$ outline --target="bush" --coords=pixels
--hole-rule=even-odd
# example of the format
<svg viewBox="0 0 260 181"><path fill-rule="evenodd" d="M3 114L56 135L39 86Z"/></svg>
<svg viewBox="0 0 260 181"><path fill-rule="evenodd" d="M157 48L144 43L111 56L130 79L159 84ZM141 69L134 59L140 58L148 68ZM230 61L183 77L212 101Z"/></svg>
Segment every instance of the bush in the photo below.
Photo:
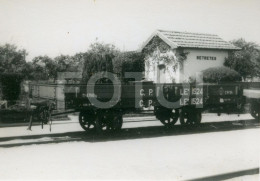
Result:
<svg viewBox="0 0 260 181"><path fill-rule="evenodd" d="M226 67L216 67L212 68L209 68L203 71L203 81L209 83L215 83L226 82L230 82L241 81L242 79L240 74L234 70L231 69Z"/></svg>
<svg viewBox="0 0 260 181"><path fill-rule="evenodd" d="M2 95L2 99L10 101L16 101L19 97L21 89L20 85L22 81L23 77L22 78L21 74L11 73L2 73L4 74L0 74L0 91Z"/></svg>
<svg viewBox="0 0 260 181"><path fill-rule="evenodd" d="M125 78L125 73L128 72L138 72L142 73L144 70L144 55L143 53L135 52L125 52L118 54L113 60L113 67L114 73L115 73L123 80L127 82L133 80L130 78ZM143 80L141 76L140 80L136 80L138 81Z"/></svg>

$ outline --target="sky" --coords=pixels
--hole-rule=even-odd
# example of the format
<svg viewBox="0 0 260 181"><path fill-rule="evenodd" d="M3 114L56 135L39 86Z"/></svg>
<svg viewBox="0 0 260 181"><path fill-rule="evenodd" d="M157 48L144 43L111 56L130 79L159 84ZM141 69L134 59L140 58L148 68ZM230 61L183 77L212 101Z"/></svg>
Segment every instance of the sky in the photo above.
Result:
<svg viewBox="0 0 260 181"><path fill-rule="evenodd" d="M141 46L156 29L181 31L216 34L225 40L229 41L234 39L243 38L247 41L252 41L260 44L260 0L130 0L25 0L0 0L0 45L7 43L14 44L20 49L26 49L29 54L26 59L29 61L35 56L46 55L53 57L61 55L72 55L76 53L88 51L90 44L96 41L113 44L121 50L129 51L136 50Z"/></svg>

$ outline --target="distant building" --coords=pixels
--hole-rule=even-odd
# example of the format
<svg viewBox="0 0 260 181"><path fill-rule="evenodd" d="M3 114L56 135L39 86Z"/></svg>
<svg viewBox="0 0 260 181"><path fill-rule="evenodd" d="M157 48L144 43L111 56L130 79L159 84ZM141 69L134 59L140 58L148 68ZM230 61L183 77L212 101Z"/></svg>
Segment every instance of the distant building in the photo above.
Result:
<svg viewBox="0 0 260 181"><path fill-rule="evenodd" d="M228 57L230 52L235 50L239 50L241 49L225 41L216 35L199 33L182 32L172 31L156 30L141 47L140 50L146 53L145 60L145 79L148 80L153 81L156 83L173 83L171 82L179 83L187 81L191 77L195 77L196 73L211 67L223 66L224 61L226 57ZM163 50L162 51L160 47L169 47ZM186 59L182 61L181 60L184 56Z"/></svg>

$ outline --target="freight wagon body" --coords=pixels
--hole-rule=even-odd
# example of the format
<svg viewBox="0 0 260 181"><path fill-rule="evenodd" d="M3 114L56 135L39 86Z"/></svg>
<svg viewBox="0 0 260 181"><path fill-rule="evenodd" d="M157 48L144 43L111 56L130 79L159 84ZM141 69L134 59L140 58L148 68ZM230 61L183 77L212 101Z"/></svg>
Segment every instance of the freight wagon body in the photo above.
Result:
<svg viewBox="0 0 260 181"><path fill-rule="evenodd" d="M154 84L150 82L137 82L127 85L98 84L94 85L70 84L38 84L34 83L30 84L30 94L33 99L43 99L55 101L56 109L85 109L89 107L94 107L99 108L98 103L97 105L93 104L95 99L103 103L110 102L110 108L133 109L140 109L153 106L160 106L175 109L186 106L195 106L198 108L204 108L213 107L221 105L234 104L240 103L243 93L243 87L240 83L234 84L222 84L218 85L212 84ZM114 95L116 99L112 99Z"/></svg>
<svg viewBox="0 0 260 181"><path fill-rule="evenodd" d="M98 105L94 105L90 100L92 99L96 99L102 102L105 102L112 100L113 94L115 93L115 89L119 89L120 95L116 93L117 99L116 99L117 104L111 101L111 107L115 108L128 109L140 109L149 107L154 106L160 106L165 107L171 109L177 109L186 106L195 106L198 108L207 108L210 106L214 107L215 106L231 104L238 104L242 96L242 89L243 87L239 84L223 84L219 85L205 84L198 85L194 84L156 84L144 82L136 83L128 85L88 85L94 87L91 91L87 91L87 86L82 86L80 92L77 97L76 101L71 101L79 105L75 107L82 108L91 106L98 107Z"/></svg>
<svg viewBox="0 0 260 181"><path fill-rule="evenodd" d="M72 109L79 112L79 121L83 129L88 131L94 129L100 131L107 130L117 130L121 128L123 122L122 115L128 112L138 112L144 110L153 110L156 117L166 126L173 126L179 118L182 125L192 125L201 123L201 112L206 109L214 109L217 113L228 112L241 112L245 99L243 92L244 87L249 88L248 84L237 83L231 84L155 84L152 82L132 82L126 85L98 84L93 85L73 84L31 84L30 89L31 95L33 99L48 99L55 102L57 110L64 110Z"/></svg>

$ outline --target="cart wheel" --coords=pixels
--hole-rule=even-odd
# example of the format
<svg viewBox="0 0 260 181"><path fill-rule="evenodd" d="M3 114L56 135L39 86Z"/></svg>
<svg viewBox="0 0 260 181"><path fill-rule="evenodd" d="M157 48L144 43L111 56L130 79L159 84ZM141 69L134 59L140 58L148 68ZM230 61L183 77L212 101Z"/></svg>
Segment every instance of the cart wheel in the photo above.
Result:
<svg viewBox="0 0 260 181"><path fill-rule="evenodd" d="M193 124L192 123L191 118L190 114L191 115L188 111L184 110L181 110L180 117L180 121L181 125L185 126Z"/></svg>
<svg viewBox="0 0 260 181"><path fill-rule="evenodd" d="M50 113L48 109L46 107L43 111L44 118L43 119L43 123L46 124L48 123L50 117Z"/></svg>
<svg viewBox="0 0 260 181"><path fill-rule="evenodd" d="M123 120L122 115L114 115L111 120L112 120L109 124L109 129L112 131L117 131L121 130L123 124Z"/></svg>
<svg viewBox="0 0 260 181"><path fill-rule="evenodd" d="M91 131L95 129L95 117L97 116L90 114L88 114L84 112L80 112L79 117L79 122L81 127L86 131Z"/></svg>
<svg viewBox="0 0 260 181"><path fill-rule="evenodd" d="M174 111L176 112L171 112L170 115L170 117L161 118L160 121L161 123L167 127L170 127L174 125L178 121L179 115L179 111L177 110Z"/></svg>
<svg viewBox="0 0 260 181"><path fill-rule="evenodd" d="M250 103L250 112L252 117L254 117L254 118L259 120L259 116L260 110L258 109L260 109L258 105L257 107L257 103L252 103L254 102Z"/></svg>
<svg viewBox="0 0 260 181"><path fill-rule="evenodd" d="M45 123L46 125L48 121L48 116L49 116L47 108L41 107L39 109L39 113L38 117L41 122L41 124L42 130Z"/></svg>

